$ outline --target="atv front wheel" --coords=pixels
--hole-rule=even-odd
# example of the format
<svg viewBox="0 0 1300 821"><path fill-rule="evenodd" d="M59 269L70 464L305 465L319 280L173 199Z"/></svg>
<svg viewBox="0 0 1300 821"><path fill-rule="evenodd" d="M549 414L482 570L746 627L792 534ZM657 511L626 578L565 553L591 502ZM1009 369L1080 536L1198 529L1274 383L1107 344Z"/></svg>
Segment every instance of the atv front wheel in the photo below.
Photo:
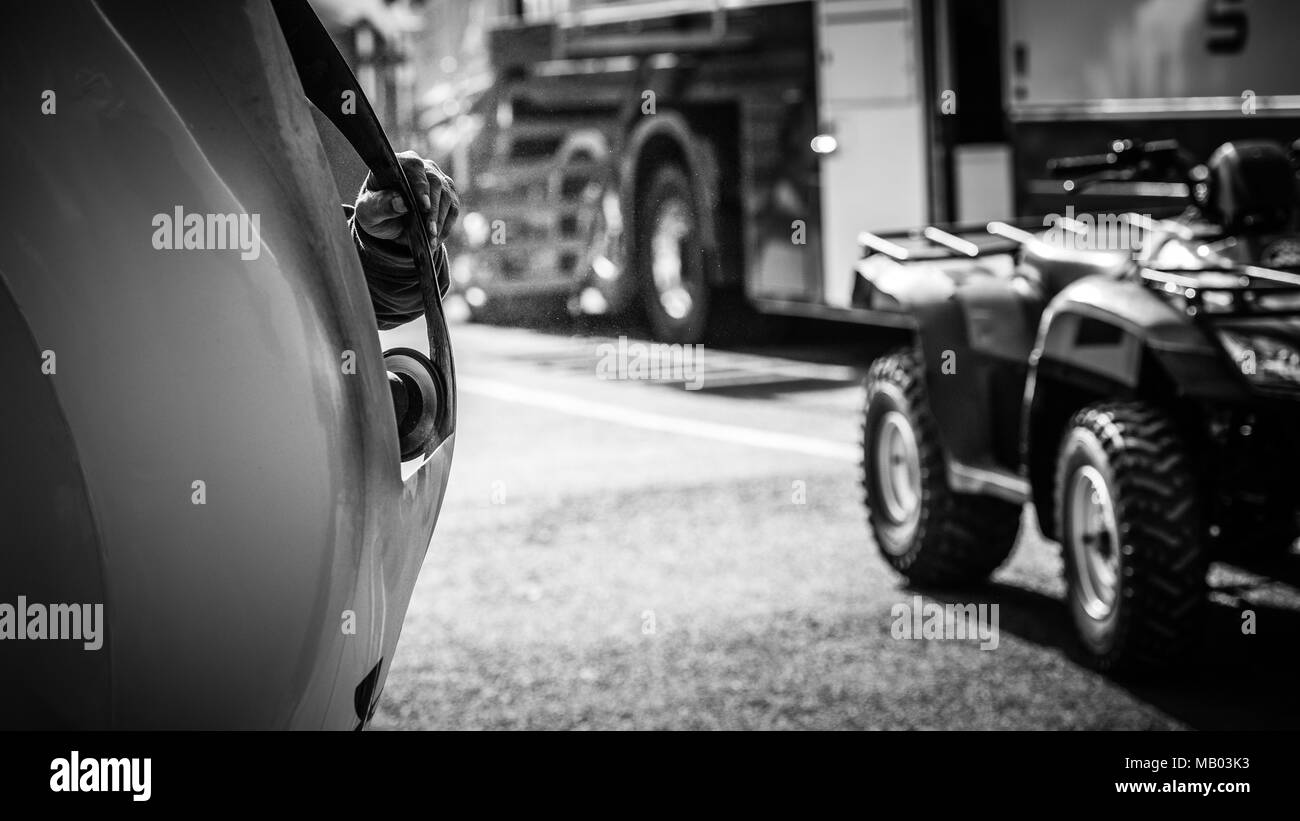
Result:
<svg viewBox="0 0 1300 821"><path fill-rule="evenodd" d="M1007 559L1016 542L1021 508L1000 500L956 493L948 486L944 455L926 392L923 361L918 351L903 348L875 361L868 372L866 409L864 414L862 477L870 526L885 562L916 584L955 585L982 580Z"/></svg>
<svg viewBox="0 0 1300 821"><path fill-rule="evenodd" d="M1069 610L1085 650L1099 669L1119 672L1158 668L1183 657L1198 639L1206 605L1207 550L1198 513L1196 477L1184 443L1171 419L1161 410L1140 402L1096 404L1075 414L1063 438L1056 477L1056 516L1063 553Z"/></svg>

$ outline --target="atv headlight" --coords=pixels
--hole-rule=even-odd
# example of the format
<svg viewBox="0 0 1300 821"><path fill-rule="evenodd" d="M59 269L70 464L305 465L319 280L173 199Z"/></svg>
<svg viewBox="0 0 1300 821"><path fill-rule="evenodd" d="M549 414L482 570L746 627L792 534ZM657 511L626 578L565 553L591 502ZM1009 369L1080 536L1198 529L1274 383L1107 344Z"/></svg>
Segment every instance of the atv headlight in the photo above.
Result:
<svg viewBox="0 0 1300 821"><path fill-rule="evenodd" d="M1249 381L1260 385L1293 388L1300 388L1300 348L1271 336L1244 333L1221 329L1218 335L1228 353Z"/></svg>

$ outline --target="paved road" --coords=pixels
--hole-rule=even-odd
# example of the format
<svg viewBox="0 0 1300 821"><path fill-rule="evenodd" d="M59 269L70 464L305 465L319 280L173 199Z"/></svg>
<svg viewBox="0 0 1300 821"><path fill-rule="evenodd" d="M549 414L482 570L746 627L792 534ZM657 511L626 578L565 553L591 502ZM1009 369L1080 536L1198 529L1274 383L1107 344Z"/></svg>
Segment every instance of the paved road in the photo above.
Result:
<svg viewBox="0 0 1300 821"><path fill-rule="evenodd" d="M600 379L608 339L459 323L453 328L461 390L457 452L439 529L423 568L374 727L393 728L1212 728L1300 726L1294 658L1300 631L1300 597L1292 583L1216 565L1213 617L1204 663L1163 682L1119 683L1084 669L1072 655L1056 549L1026 521L1015 556L987 586L955 593L924 593L926 601L999 604L998 648L983 651L975 641L899 641L891 636L891 608L916 596L880 559L866 532L856 474L860 370L807 362L806 350L705 351L702 389L686 390L686 378L656 382ZM1241 611L1256 611L1258 634L1241 636ZM1291 563L1281 578L1300 578Z"/></svg>

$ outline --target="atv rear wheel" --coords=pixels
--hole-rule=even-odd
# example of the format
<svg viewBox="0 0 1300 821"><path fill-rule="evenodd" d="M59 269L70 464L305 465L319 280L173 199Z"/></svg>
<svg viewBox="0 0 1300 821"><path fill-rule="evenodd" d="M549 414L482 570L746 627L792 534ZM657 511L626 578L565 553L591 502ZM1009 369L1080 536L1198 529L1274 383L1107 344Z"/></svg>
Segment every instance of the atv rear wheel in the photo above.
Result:
<svg viewBox="0 0 1300 821"><path fill-rule="evenodd" d="M1101 670L1132 671L1162 667L1185 655L1199 637L1206 606L1207 547L1198 515L1198 487L1190 458L1173 421L1161 410L1140 402L1095 404L1075 414L1063 438L1056 476L1056 516L1063 553L1069 610L1081 641L1092 662Z"/></svg>
<svg viewBox="0 0 1300 821"><path fill-rule="evenodd" d="M870 527L884 560L914 583L952 586L983 579L1007 559L1015 544L1020 520L1020 506L989 498L956 493L948 486L944 455L926 393L923 361L918 351L902 349L877 359L869 370L863 428L862 478Z"/></svg>

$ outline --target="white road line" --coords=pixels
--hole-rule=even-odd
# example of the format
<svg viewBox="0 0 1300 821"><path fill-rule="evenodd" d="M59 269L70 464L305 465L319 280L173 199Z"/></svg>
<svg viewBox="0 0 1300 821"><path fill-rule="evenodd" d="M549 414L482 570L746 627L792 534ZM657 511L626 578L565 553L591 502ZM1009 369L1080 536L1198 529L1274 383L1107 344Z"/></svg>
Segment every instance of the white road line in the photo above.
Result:
<svg viewBox="0 0 1300 821"><path fill-rule="evenodd" d="M518 403L583 417L655 431L676 433L735 444L779 450L852 463L860 461L859 446L846 443L725 424L701 421L645 412L620 406L571 397L566 395L514 385L497 381L462 376L457 378L458 389L500 400Z"/></svg>

